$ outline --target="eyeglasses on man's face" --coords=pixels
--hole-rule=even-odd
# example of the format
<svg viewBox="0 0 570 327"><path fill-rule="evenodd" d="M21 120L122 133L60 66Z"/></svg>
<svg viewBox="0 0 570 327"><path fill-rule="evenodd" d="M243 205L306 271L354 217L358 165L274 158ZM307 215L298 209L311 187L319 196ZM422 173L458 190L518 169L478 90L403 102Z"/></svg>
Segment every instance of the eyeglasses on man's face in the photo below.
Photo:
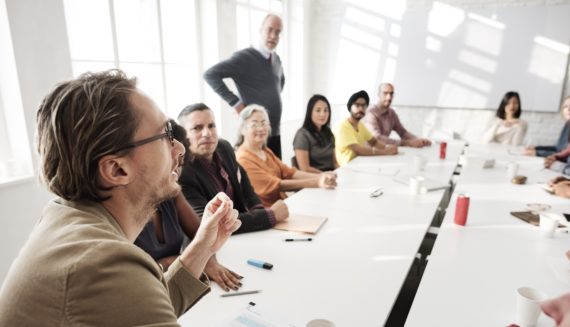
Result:
<svg viewBox="0 0 570 327"><path fill-rule="evenodd" d="M130 143L119 149L117 152L123 151L129 149L135 148L152 142L164 138L168 138L168 139L173 147L174 145L174 138L172 126L170 121L167 121L165 125L165 132L160 134L143 139L132 143Z"/></svg>

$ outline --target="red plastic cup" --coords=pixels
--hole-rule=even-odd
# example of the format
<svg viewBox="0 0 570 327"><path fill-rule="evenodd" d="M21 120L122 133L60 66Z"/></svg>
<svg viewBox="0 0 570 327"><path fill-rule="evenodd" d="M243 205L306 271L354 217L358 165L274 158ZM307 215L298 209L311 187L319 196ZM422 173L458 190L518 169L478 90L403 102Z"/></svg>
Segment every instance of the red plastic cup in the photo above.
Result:
<svg viewBox="0 0 570 327"><path fill-rule="evenodd" d="M456 203L456 208L454 220L455 224L463 226L465 226L467 218L469 206L470 199L469 196L464 194L459 194Z"/></svg>
<svg viewBox="0 0 570 327"><path fill-rule="evenodd" d="M446 153L447 143L443 141L441 142L440 143L440 159L445 159L446 157Z"/></svg>

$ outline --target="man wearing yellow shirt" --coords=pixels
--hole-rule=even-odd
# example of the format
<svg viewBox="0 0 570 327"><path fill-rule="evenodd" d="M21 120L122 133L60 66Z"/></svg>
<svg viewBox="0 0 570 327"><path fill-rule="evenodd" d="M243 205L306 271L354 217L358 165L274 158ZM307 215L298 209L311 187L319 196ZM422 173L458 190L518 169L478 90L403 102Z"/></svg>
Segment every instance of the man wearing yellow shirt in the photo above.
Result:
<svg viewBox="0 0 570 327"><path fill-rule="evenodd" d="M343 166L357 156L394 155L398 153L398 147L394 145L387 145L377 140L361 121L364 116L369 103L369 96L363 89L350 97L347 104L347 108L350 113L349 117L338 124L334 132L335 136L335 152L339 165Z"/></svg>

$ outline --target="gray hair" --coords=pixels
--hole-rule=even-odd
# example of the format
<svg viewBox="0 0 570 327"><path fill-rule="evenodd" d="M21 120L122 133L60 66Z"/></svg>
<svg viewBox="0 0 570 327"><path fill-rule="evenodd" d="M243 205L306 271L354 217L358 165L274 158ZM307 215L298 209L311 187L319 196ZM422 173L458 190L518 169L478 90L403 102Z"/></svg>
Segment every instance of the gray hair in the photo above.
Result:
<svg viewBox="0 0 570 327"><path fill-rule="evenodd" d="M239 120L238 135L237 140L235 144L236 149L243 144L244 140L243 132L245 131L247 121L255 112L259 112L263 113L267 121L269 122L269 118L268 114L266 110L263 106L256 104L252 104L247 106L240 112L239 116ZM271 127L269 127L269 135L271 132Z"/></svg>

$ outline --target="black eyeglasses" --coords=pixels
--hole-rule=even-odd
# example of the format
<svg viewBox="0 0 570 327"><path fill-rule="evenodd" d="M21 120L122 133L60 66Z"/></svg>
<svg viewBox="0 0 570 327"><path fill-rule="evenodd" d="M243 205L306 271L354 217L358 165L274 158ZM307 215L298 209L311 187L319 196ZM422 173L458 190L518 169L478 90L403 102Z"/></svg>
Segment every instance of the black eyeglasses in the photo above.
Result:
<svg viewBox="0 0 570 327"><path fill-rule="evenodd" d="M165 132L145 139L128 144L116 151L118 152L144 145L151 142L167 137L169 140L172 146L174 146L174 138L172 126L170 121L167 121L166 124L165 128Z"/></svg>

